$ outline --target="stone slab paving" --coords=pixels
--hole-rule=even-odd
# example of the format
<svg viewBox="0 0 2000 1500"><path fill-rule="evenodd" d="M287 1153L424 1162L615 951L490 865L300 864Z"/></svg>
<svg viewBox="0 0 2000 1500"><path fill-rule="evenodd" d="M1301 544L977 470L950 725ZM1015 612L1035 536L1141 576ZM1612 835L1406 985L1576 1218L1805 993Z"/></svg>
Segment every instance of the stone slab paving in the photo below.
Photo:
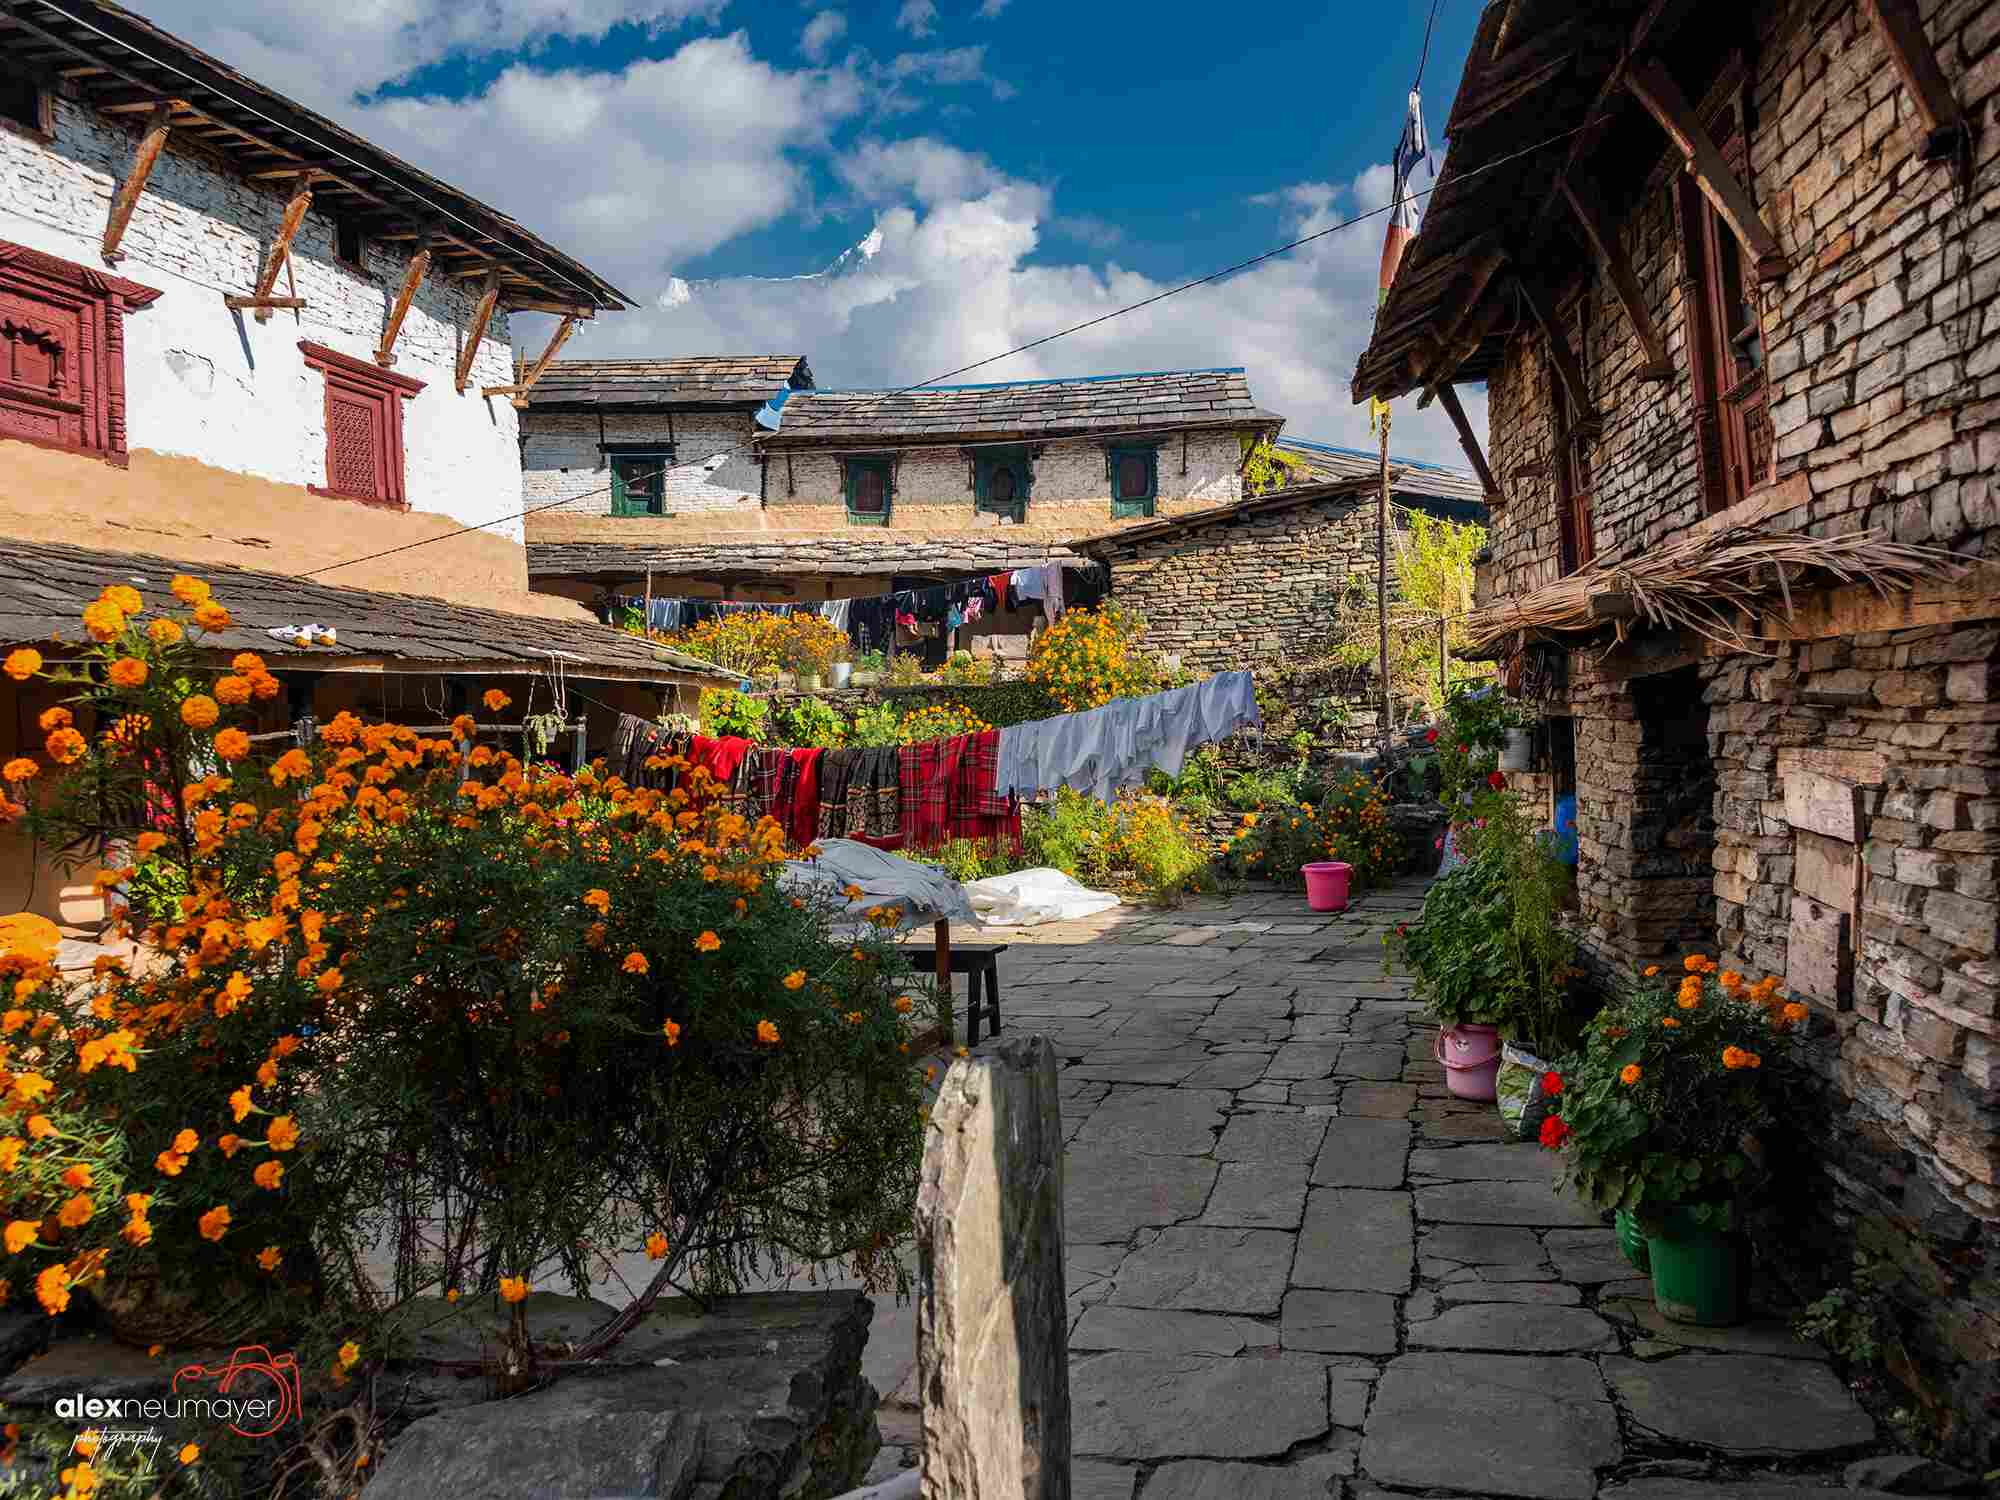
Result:
<svg viewBox="0 0 2000 1500"><path fill-rule="evenodd" d="M1688 1329L1661 1319L1600 1216L1555 1191L1549 1154L1507 1139L1494 1106L1452 1099L1409 982L1382 974L1381 935L1421 908L1421 882L1369 893L1344 915L1314 916L1297 893L1260 891L1164 911L1125 907L1079 922L1013 932L1001 967L1005 1026L1047 1034L1062 1066L1074 1469L1077 1500L1242 1500L1542 1497L1557 1500L1801 1500L1839 1488L1845 1463L1888 1446L1822 1356L1771 1319L1730 1330Z"/></svg>

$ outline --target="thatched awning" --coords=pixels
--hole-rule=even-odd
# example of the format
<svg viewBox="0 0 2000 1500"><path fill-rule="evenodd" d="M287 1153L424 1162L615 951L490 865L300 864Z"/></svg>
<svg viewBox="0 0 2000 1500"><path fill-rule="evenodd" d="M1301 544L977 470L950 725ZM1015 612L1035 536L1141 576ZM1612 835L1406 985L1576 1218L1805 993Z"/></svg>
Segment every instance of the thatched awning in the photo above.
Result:
<svg viewBox="0 0 2000 1500"><path fill-rule="evenodd" d="M1753 622L1760 613L1777 607L1788 620L1808 592L1840 585L1862 584L1883 596L1913 589L1925 578L1958 577L1966 571L1965 561L1942 549L1892 542L1877 530L1856 531L1829 538L1771 532L1745 526L1668 544L1640 558L1587 567L1548 585L1471 613L1466 630L1475 652L1520 633L1525 639L1571 638L1566 644L1581 644L1581 638L1608 634L1613 647L1644 626L1688 630L1732 652L1771 655L1769 642L1756 634Z"/></svg>

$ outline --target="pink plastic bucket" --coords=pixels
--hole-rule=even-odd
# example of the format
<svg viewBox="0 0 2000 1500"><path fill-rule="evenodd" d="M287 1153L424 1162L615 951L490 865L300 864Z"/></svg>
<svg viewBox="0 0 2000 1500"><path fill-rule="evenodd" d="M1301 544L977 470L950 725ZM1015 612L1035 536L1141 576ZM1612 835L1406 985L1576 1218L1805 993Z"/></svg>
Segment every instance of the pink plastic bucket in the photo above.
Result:
<svg viewBox="0 0 2000 1500"><path fill-rule="evenodd" d="M1492 1101L1497 1098L1496 1079L1502 1059L1497 1027L1473 1023L1441 1028L1434 1046L1434 1055L1445 1069L1448 1089L1454 1096L1469 1100Z"/></svg>
<svg viewBox="0 0 2000 1500"><path fill-rule="evenodd" d="M1344 911L1347 906L1351 866L1342 862L1316 862L1306 864L1302 867L1309 907L1313 911Z"/></svg>

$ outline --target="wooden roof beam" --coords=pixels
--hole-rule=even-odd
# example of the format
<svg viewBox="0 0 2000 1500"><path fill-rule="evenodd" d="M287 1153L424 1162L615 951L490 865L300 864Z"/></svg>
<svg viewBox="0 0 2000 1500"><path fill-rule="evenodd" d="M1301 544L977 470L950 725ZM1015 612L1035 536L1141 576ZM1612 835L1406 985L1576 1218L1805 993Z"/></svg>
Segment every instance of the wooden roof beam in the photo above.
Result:
<svg viewBox="0 0 2000 1500"><path fill-rule="evenodd" d="M402 284L392 306L374 359L379 366L389 369L395 362L394 347L415 297L430 267L432 256L429 238L420 239L406 267Z"/></svg>
<svg viewBox="0 0 2000 1500"><path fill-rule="evenodd" d="M500 274L496 264L487 269L484 285L466 333L455 375L455 388L460 395L465 392L472 367L496 307L500 293Z"/></svg>
<svg viewBox="0 0 2000 1500"><path fill-rule="evenodd" d="M1652 321L1635 274L1614 231L1603 220L1593 194L1584 193L1566 176L1558 186L1599 258L1643 348L1646 362L1638 377L1644 380L1665 380L1672 374L1662 339Z"/></svg>
<svg viewBox="0 0 2000 1500"><path fill-rule="evenodd" d="M1456 312L1437 341L1436 357L1428 362L1422 372L1427 388L1419 403L1419 409L1427 408L1441 386L1449 383L1456 370L1476 348L1490 328L1494 312L1493 308L1481 308L1494 277L1507 262L1505 249L1493 248L1473 264L1471 275Z"/></svg>
<svg viewBox="0 0 2000 1500"><path fill-rule="evenodd" d="M1885 47L1903 85L1913 101L1924 129L1922 158L1933 162L1959 156L1972 136L1972 126L1939 65L1913 0L1863 0L1862 8Z"/></svg>
<svg viewBox="0 0 2000 1500"><path fill-rule="evenodd" d="M1623 51L1603 79L1585 115L1583 128L1572 138L1566 150L1562 168L1550 185L1533 222L1538 224L1547 220L1561 201L1561 180L1574 170L1595 145L1613 117L1612 104L1624 91L1624 73L1637 59L1646 55L1657 39L1665 39L1669 15L1686 0L1650 0L1627 34Z"/></svg>
<svg viewBox="0 0 2000 1500"><path fill-rule="evenodd" d="M1760 280L1781 279L1788 267L1787 259L1750 197L1677 84L1655 58L1626 71L1624 85L1682 152L1688 173L1744 249Z"/></svg>
<svg viewBox="0 0 2000 1500"><path fill-rule="evenodd" d="M172 126L173 102L164 100L157 103L149 116L136 149L132 165L111 204L100 252L107 264L116 265L122 258L121 241L152 170L167 143Z"/></svg>
<svg viewBox="0 0 2000 1500"><path fill-rule="evenodd" d="M1592 405L1586 379L1545 291L1527 278L1517 276L1516 280L1530 309L1548 341L1551 361L1578 416L1571 430L1577 430L1598 425L1600 420Z"/></svg>
<svg viewBox="0 0 2000 1500"><path fill-rule="evenodd" d="M1470 425L1452 385L1446 383L1434 387L1438 398L1452 422L1463 451L1482 484L1488 503L1497 503L1502 498L1477 437Z"/></svg>

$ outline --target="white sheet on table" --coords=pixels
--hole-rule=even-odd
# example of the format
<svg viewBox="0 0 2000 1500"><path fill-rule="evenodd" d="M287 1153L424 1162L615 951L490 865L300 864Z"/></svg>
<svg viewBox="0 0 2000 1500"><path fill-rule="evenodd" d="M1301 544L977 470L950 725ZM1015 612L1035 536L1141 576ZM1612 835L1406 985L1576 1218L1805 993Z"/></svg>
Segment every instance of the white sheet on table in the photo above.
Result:
<svg viewBox="0 0 2000 1500"><path fill-rule="evenodd" d="M963 888L983 925L995 927L1013 926L1026 927L1093 915L1122 904L1117 894L1089 890L1056 868L1038 867L968 882Z"/></svg>
<svg viewBox="0 0 2000 1500"><path fill-rule="evenodd" d="M979 917L963 886L939 870L854 840L828 839L819 842L820 856L814 861L787 861L778 879L782 889L821 891L837 895L850 885L864 892L860 901L844 900L845 913L858 923L870 908L889 907L899 912L901 927L942 919L978 922Z"/></svg>

